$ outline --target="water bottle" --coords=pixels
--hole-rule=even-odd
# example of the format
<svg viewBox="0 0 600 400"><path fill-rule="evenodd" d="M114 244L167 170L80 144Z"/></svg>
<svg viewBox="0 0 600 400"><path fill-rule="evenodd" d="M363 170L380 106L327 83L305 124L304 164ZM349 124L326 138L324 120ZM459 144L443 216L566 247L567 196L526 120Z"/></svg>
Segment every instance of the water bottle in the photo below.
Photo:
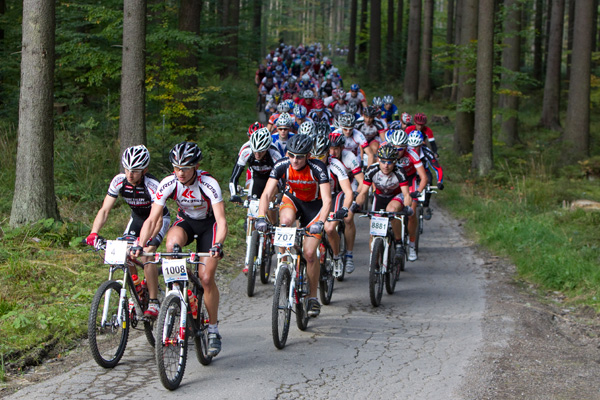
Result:
<svg viewBox="0 0 600 400"><path fill-rule="evenodd" d="M132 274L133 283L138 296L139 298L142 294L142 283L138 276L136 274Z"/></svg>
<svg viewBox="0 0 600 400"><path fill-rule="evenodd" d="M198 314L198 300L197 298L189 288L187 292L188 296L191 310L193 318L196 319Z"/></svg>

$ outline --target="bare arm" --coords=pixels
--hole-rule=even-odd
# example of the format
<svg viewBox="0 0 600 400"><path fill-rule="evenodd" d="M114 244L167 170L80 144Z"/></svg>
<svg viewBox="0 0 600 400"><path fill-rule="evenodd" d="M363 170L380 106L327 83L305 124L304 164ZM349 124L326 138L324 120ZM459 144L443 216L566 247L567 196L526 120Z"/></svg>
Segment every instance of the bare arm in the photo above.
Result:
<svg viewBox="0 0 600 400"><path fill-rule="evenodd" d="M339 181L340 186L345 195L344 200L343 207L345 207L349 209L352 203L353 199L353 193L351 184L349 179L347 179Z"/></svg>
<svg viewBox="0 0 600 400"><path fill-rule="evenodd" d="M406 186L401 186L401 191L403 195L404 199L404 205L407 206L411 206L412 202L412 198L411 198L408 185L404 185Z"/></svg>
<svg viewBox="0 0 600 400"><path fill-rule="evenodd" d="M358 205L362 206L364 203L366 199L367 193L369 189L370 186L363 184L359 193L357 196L356 201Z"/></svg>
<svg viewBox="0 0 600 400"><path fill-rule="evenodd" d="M106 195L102 206L98 212L96 216L92 226L91 233L98 233L103 226L106 222L109 214L116 202L117 198L113 197L109 195Z"/></svg>
<svg viewBox="0 0 600 400"><path fill-rule="evenodd" d="M273 178L269 178L260 199L258 215L261 216L266 216L271 198L277 193L278 180Z"/></svg>
<svg viewBox="0 0 600 400"><path fill-rule="evenodd" d="M228 232L228 228L226 219L225 214L225 209L224 202L222 201L213 205L212 207L217 226L217 231L215 237L215 242L223 244ZM219 254L214 252L212 257L218 258Z"/></svg>
<svg viewBox="0 0 600 400"><path fill-rule="evenodd" d="M374 163L375 159L375 154L373 150L370 146L368 146L363 149L365 153L368 157L368 166L372 165Z"/></svg>
<svg viewBox="0 0 600 400"><path fill-rule="evenodd" d="M329 214L331 207L332 202L331 191L331 187L329 182L319 184L319 187L321 192L322 202L322 207L320 212L319 219L321 222L325 223Z"/></svg>
<svg viewBox="0 0 600 400"><path fill-rule="evenodd" d="M163 206L153 202L150 214L143 224L140 234L139 238L139 242L142 247L152 238L158 233L162 225Z"/></svg>

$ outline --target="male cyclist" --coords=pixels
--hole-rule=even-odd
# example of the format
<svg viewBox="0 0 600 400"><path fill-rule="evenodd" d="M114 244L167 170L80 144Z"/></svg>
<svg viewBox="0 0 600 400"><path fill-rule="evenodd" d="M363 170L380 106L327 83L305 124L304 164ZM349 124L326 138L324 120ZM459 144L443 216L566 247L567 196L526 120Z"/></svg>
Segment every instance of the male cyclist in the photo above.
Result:
<svg viewBox="0 0 600 400"><path fill-rule="evenodd" d="M397 107L394 103L394 97L390 95L387 95L382 98L383 104L383 108L381 111L381 118L385 120L389 125L392 121L396 121L400 119L399 111Z"/></svg>
<svg viewBox="0 0 600 400"><path fill-rule="evenodd" d="M290 138L294 136L294 134L289 132L295 124L291 116L287 113L283 113L275 122L276 128L277 126L276 133L272 133L273 143L280 153L282 157L286 155L287 143Z"/></svg>
<svg viewBox="0 0 600 400"><path fill-rule="evenodd" d="M201 150L195 143L183 142L174 146L170 152L169 159L175 171L161 181L149 216L142 228L139 243L146 243L149 238L155 236L160 227L162 210L168 198L172 198L179 206L177 218L167 233L166 240L167 252L173 252L176 247L181 248L193 242L196 235L196 252L209 252L212 256L199 259L204 263L199 265L198 275L204 288L205 303L209 316L208 341L208 355L215 356L221 351L221 337L218 331L218 319L219 291L215 281L215 274L219 259L223 257L223 245L228 230L225 215L225 209L219 183L207 172L198 169L198 165L202 158ZM131 248L138 255L140 248Z"/></svg>
<svg viewBox="0 0 600 400"><path fill-rule="evenodd" d="M153 175L147 173L150 160L150 153L144 145L128 147L123 153L121 161L125 172L117 175L112 179L102 206L96 216L92 226L91 232L85 240L88 245L93 246L98 237L98 233L107 221L109 213L116 203L118 196L121 195L131 209L131 217L123 235L138 237L143 224L148 217L155 198L159 182ZM149 294L149 302L148 309L143 313L146 317L154 319L158 316L159 306L157 298L158 292L158 272L155 264L149 264L144 267L145 278L147 282ZM168 210L165 206L161 211L161 217L159 230L148 243L148 251L153 251L161 244L170 224L170 215ZM138 274L134 263L129 271L133 274Z"/></svg>
<svg viewBox="0 0 600 400"><path fill-rule="evenodd" d="M277 162L272 171L260 201L259 210L259 216L255 223L255 229L265 232L269 227L265 216L268 208L268 203L277 190L279 179L285 179L286 186L279 211L280 223L292 227L298 217L301 227L306 227L312 236L305 237L303 248L304 256L307 262L307 271L309 279L309 296L307 310L308 316L315 317L319 315L321 306L317 298L317 291L320 273L320 267L316 252L320 242L321 236L332 202L330 185L326 167L321 161L308 159L308 155L313 145L312 137L298 133L288 141L288 156L281 159Z"/></svg>
<svg viewBox="0 0 600 400"><path fill-rule="evenodd" d="M420 132L425 135L424 139L429 145L434 153L436 158L439 158L437 147L434 136L433 131L427 125L427 116L422 113L416 113L414 116L415 125L407 127L405 131L408 135L415 130Z"/></svg>
<svg viewBox="0 0 600 400"><path fill-rule="evenodd" d="M373 160L374 154L363 134L359 131L355 129L355 117L351 114L346 113L340 115L337 119L337 124L339 127L333 132L343 134L345 138L345 145L344 149L352 152L356 157L358 162L362 165L362 154L366 153L369 160Z"/></svg>
<svg viewBox="0 0 600 400"><path fill-rule="evenodd" d="M362 133L369 144L372 154L375 154L379 148L380 141L380 134L387 132L387 123L383 120L377 117L379 113L378 109L374 106L369 106L364 109L362 118L357 120L355 128ZM370 157L368 160L368 166L374 163L374 157Z"/></svg>

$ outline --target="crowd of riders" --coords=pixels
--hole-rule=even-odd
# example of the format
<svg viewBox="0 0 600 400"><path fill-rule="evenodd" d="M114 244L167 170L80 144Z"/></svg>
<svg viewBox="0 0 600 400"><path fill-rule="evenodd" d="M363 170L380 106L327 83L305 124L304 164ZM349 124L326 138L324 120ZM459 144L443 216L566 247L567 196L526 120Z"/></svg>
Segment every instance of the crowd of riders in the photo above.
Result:
<svg viewBox="0 0 600 400"><path fill-rule="evenodd" d="M305 241L304 254L307 261L310 289L307 314L315 318L320 312L320 304L316 295L319 271L316 253L322 234L326 233L334 253L334 274L339 276L343 267L349 275L355 270L353 253L356 230L354 219L356 213L365 209L395 211L416 209L416 199L433 183L433 171L438 189L443 189L443 172L439 163L435 139L425 114L401 112L390 94L368 97L356 82L346 89L339 71L328 57L323 57L320 44L291 46L282 44L268 54L256 72L259 111L265 113L265 121L252 123L246 132L248 141L240 148L229 182L230 202L241 203L243 194L260 198L259 214L254 228L265 232L270 225L281 223L305 227L312 236ZM205 257L199 275L205 290L205 300L209 315L209 355L216 356L222 348L217 323L219 292L214 280L218 261L224 255L223 244L228 231L220 183L207 172L198 168L203 152L194 142L181 142L172 147L169 158L174 170L161 181L148 173L150 154L143 145L133 146L123 152L122 165L124 171L113 178L86 242L95 245L99 233L118 197L122 196L131 208L131 219L123 234L138 237L131 254L137 256L143 251L152 252L164 241L169 252L196 242L196 251L210 253L212 257ZM149 264L144 268L151 301L144 317L156 319L159 308L157 295L158 276L155 265ZM346 247L345 260L340 259L340 239L336 234L336 221L327 221L330 216L345 222ZM412 216L407 224L410 236L408 261L416 261L415 239L416 219ZM179 208L172 224L165 203L171 198ZM393 223L398 255L403 253L402 238ZM423 204L425 219L432 218L427 195ZM268 203L279 201L279 212L269 211ZM245 178L245 189L238 184L243 174Z"/></svg>

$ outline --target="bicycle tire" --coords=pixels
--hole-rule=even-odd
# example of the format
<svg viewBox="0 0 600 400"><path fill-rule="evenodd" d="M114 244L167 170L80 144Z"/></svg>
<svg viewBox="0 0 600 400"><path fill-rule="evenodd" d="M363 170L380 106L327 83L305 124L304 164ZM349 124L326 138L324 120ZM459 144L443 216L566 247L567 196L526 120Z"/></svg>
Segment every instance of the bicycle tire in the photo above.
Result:
<svg viewBox="0 0 600 400"><path fill-rule="evenodd" d="M247 293L248 297L253 297L254 293L256 278L256 267L255 263L257 256L258 252L259 238L259 233L255 229L252 233L249 245L249 253L248 262L247 269L248 267L247 280Z"/></svg>
<svg viewBox="0 0 600 400"><path fill-rule="evenodd" d="M331 301L334 285L335 280L333 274L333 255L330 250L326 249L323 262L320 266L320 274L319 291L321 302L325 305L329 305Z"/></svg>
<svg viewBox="0 0 600 400"><path fill-rule="evenodd" d="M156 335L158 343L155 348L155 355L160 379L163 386L169 390L175 390L181 383L185 370L187 358L187 349L188 335L186 331L183 343L179 343L180 322L182 316L181 299L177 294L171 293L165 300L160 310L156 326Z"/></svg>
<svg viewBox="0 0 600 400"><path fill-rule="evenodd" d="M123 323L118 323L118 311L120 300L121 284L116 281L104 281L97 290L93 298L88 320L88 342L94 360L103 368L114 368L123 356L128 340L130 322L128 312L128 305L124 304L122 308L123 314ZM102 316L106 306L108 321L102 324Z"/></svg>
<svg viewBox="0 0 600 400"><path fill-rule="evenodd" d="M417 219L417 223L418 225L416 231L415 246L415 250L418 256L419 246L419 244L420 236L422 232L423 218L423 210L422 206L418 206L417 209L417 215L416 213Z"/></svg>
<svg viewBox="0 0 600 400"><path fill-rule="evenodd" d="M291 275L289 270L286 266L282 266L279 270L276 280L272 306L272 331L273 343L277 349L283 349L286 343L290 327L291 309L291 305L288 298L291 281Z"/></svg>
<svg viewBox="0 0 600 400"><path fill-rule="evenodd" d="M346 247L345 234L345 230L343 229L338 232L340 239L340 251L339 253L341 260L342 258L343 266L341 275L336 278L339 282L340 282L344 280L346 271L345 272L346 266Z"/></svg>
<svg viewBox="0 0 600 400"><path fill-rule="evenodd" d="M300 263L300 274L303 278L303 287L297 284L296 289L298 292L298 301L295 305L296 315L296 319L297 327L302 331L307 329L309 317L307 311L307 305L309 282L307 273L307 269L306 262L302 260Z"/></svg>
<svg viewBox="0 0 600 400"><path fill-rule="evenodd" d="M385 279L386 292L391 295L395 292L396 284L399 278L400 274L400 259L403 259L403 256L397 258L395 252L392 242L390 246L389 254L388 267L386 274Z"/></svg>
<svg viewBox="0 0 600 400"><path fill-rule="evenodd" d="M198 328L196 332L194 332L194 341L197 358L200 363L205 366L211 364L213 357L208 355L208 324L209 318L204 299L203 293L196 293L198 300L198 313L197 322L192 324Z"/></svg>
<svg viewBox="0 0 600 400"><path fill-rule="evenodd" d="M381 268L383 261L383 253L384 247L382 238L376 238L374 241L369 270L369 291L371 303L374 307L380 306L383 289L383 282L384 278L381 272Z"/></svg>
<svg viewBox="0 0 600 400"><path fill-rule="evenodd" d="M270 241L270 237L265 235L265 239L263 253L261 258L260 273L260 279L263 284L269 283L270 273L271 275L272 258L274 250L272 245Z"/></svg>

